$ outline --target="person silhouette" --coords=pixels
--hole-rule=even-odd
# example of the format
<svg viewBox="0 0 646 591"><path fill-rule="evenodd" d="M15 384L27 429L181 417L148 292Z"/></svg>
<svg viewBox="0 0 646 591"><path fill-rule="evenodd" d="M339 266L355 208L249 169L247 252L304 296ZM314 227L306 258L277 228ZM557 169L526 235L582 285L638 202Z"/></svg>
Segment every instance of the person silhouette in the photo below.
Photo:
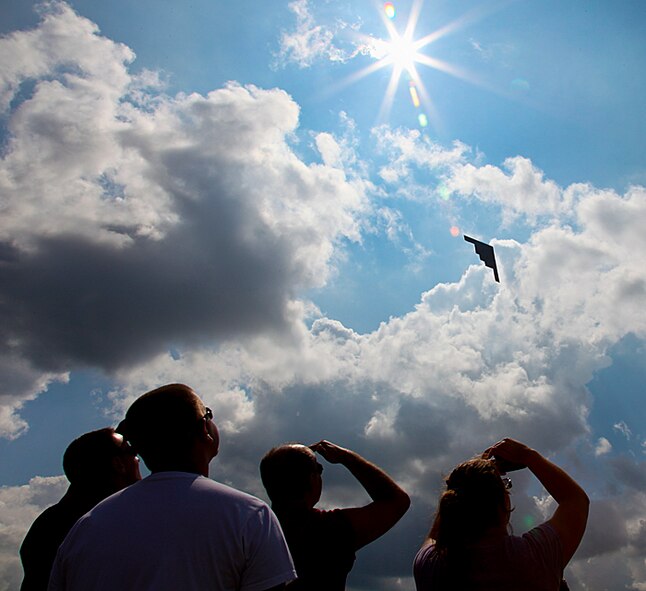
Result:
<svg viewBox="0 0 646 591"><path fill-rule="evenodd" d="M410 504L409 496L383 470L352 451L324 440L310 446L292 443L275 447L264 456L260 465L261 478L276 514L280 521L296 567L298 578L286 587L291 591L341 591L345 589L347 576L354 564L356 551L377 539L393 527L406 512ZM367 506L326 511L315 508L321 496L323 466L317 461L316 454L333 464L342 464L356 478L373 500Z"/></svg>
<svg viewBox="0 0 646 591"><path fill-rule="evenodd" d="M63 457L63 470L70 484L65 494L58 503L46 509L32 524L20 548L20 555L24 572L21 591L46 591L50 573L58 548L69 531L79 518L101 501L115 492L141 479L138 458L124 438L112 428L104 428L81 435L68 446Z"/></svg>
<svg viewBox="0 0 646 591"><path fill-rule="evenodd" d="M111 496L82 517L72 529L59 549L48 587L49 591L201 591L277 591L295 577L294 567L277 518L264 501L208 478L210 461L219 453L220 436L211 412L190 387L182 384L169 384L146 393L133 402L119 427L152 473L139 482Z"/></svg>
<svg viewBox="0 0 646 591"><path fill-rule="evenodd" d="M581 541L587 522L589 500L585 492L567 473L534 450L517 441L506 438L487 449L481 456L458 465L446 479L446 489L441 495L431 531L415 559L413 569L417 591L463 590L478 591L510 591L515 590L536 591L568 589L562 578L563 571ZM512 510L509 492L512 483L505 473L526 467L533 473L558 504L550 519L520 536L509 535L508 528Z"/></svg>

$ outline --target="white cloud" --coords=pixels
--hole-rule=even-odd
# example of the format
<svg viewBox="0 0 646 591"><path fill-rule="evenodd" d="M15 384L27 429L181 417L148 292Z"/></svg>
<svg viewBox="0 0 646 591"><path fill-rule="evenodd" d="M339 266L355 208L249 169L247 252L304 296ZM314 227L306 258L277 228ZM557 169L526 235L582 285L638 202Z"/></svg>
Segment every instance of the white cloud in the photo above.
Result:
<svg viewBox="0 0 646 591"><path fill-rule="evenodd" d="M610 442L604 437L600 437L597 442L594 452L595 456L599 456L607 454L612 450L612 446Z"/></svg>
<svg viewBox="0 0 646 591"><path fill-rule="evenodd" d="M166 382L186 381L206 399L223 431L222 453L214 464L214 476L261 495L256 466L264 451L284 439L309 442L326 437L358 450L391 471L417 499L412 511L388 539L400 542L387 571L370 578L384 545L366 549L367 562L357 564L357 579L373 590L393 582L410 585L410 560L428 522L441 474L504 435L519 438L542 451L570 450L570 467L587 475L599 489L606 489L585 471L592 462L605 462L611 490L595 511L588 540L572 570L574 578L591 585L595 579L643 584L643 465L573 444L590 436L590 396L585 387L597 370L610 364L609 347L629 333L646 339L646 189L634 186L623 195L580 184L562 188L518 155L505 161L503 168L472 161L470 148L458 142L447 150L418 133L381 127L374 132L386 160L378 174L388 183L408 186L400 195L421 200L428 190L414 182L419 171L434 174L454 193L482 201L530 225L527 241L493 240L503 281L496 285L488 268L471 265L457 283L436 285L407 313L360 335L300 298L307 289L326 284L343 240L360 240L362 216L377 211L376 225L399 241L415 243L406 219L392 206L371 208L366 195L373 188L351 154L353 145L324 131L314 137L323 163L306 164L293 152L288 141L298 126L299 106L283 91L230 84L205 95L147 96L141 85L159 85L154 75L134 78L128 73L132 52L98 35L93 25L58 3L38 29L5 37L1 55L27 56L3 67L2 90L12 139L0 163L0 183L5 207L0 225L0 283L4 435L15 436L26 426L14 414L23 401L40 393L51 379L65 380L69 369L99 365L116 377L111 397L117 415L141 392ZM6 580L16 581L16 544L43 503L35 501L36 480L27 488L2 489L6 544L1 554ZM305 61L332 48L329 37L310 18L306 2L292 4L306 33L300 54ZM357 486L332 469L326 471L326 504L357 499ZM540 516L541 505L521 485L517 502ZM33 80L34 92L20 95L20 80ZM12 507L21 513L19 528L10 520ZM607 557L621 558L613 574ZM606 440L597 440L597 450L607 450Z"/></svg>
<svg viewBox="0 0 646 591"><path fill-rule="evenodd" d="M324 285L331 271L338 242L360 239L359 218L367 207L366 183L336 163L308 165L298 158L288 143L298 125L299 108L285 92L231 84L207 94L168 96L143 92L160 84L150 71L133 78L127 68L133 52L99 35L95 26L62 3L52 3L38 29L15 33L2 40L8 56L23 52L31 58L5 65L4 85L10 140L0 162L3 214L0 226L0 313L3 317L0 346L6 353L3 374L6 413L37 393L51 379L63 379L68 370L82 364L110 370L151 358L171 345L264 331L290 331L292 301L299 291ZM31 95L19 94L19 81L30 79L34 85ZM321 147L330 159L334 139L324 135ZM13 431L5 424L4 435L20 432L25 424L15 423Z"/></svg>
<svg viewBox="0 0 646 591"><path fill-rule="evenodd" d="M630 274L643 281L646 266L632 257L619 257L620 250L633 248L609 229L592 222L590 199L599 207L639 209L646 193L633 188L623 199L613 193L581 190L571 214L577 229L554 223L535 232L527 243L494 240L504 272L502 285L496 284L482 265L470 266L458 284L440 284L422 295L420 303L405 316L390 319L372 333L358 334L335 320L316 316L317 311L305 306L294 308L294 330L280 342L264 336L235 341L218 349L193 351L179 361L166 357L153 367L137 369L147 380L134 382L127 371L121 374L126 402L145 389L176 376L195 382L218 416L220 393L235 387L254 409L239 422L225 406L223 419L236 426L223 444L223 454L216 471L261 495L256 476L256 461L267 448L282 440L314 441L324 436L354 448L384 464L422 504L413 518L418 524L432 508L428 498L445 470L503 436L514 436L545 452L563 450L589 435L590 396L585 387L596 371L608 365L607 350L631 331L642 339L646 336L635 307L640 300L629 290L603 287L615 277ZM610 458L608 441L601 439L578 457L568 468L613 459L599 474L592 488L615 488L605 510L599 505L583 553L571 571L573 580L590 581L581 561L602 565L608 552L632 551L642 531L632 512L615 510L643 484L639 476L643 466ZM327 502L352 498L353 485L332 479ZM622 572L640 574L630 552L622 561ZM624 218L626 237L632 237L641 217ZM613 522L616 537L599 538L594 532ZM402 530L414 537L415 525L407 521ZM533 505L519 493L518 504ZM413 542L403 542L412 554Z"/></svg>
<svg viewBox="0 0 646 591"><path fill-rule="evenodd" d="M632 433L631 429L628 426L624 421L621 421L613 425L613 428L620 433L628 440L630 440Z"/></svg>
<svg viewBox="0 0 646 591"><path fill-rule="evenodd" d="M290 32L284 31L281 36L280 43L280 51L277 57L281 63L293 62L302 68L310 67L316 60L325 59L335 62L342 62L352 57L346 51L335 45L334 39L337 32L323 25L317 24L311 12L308 0L294 0L289 4L289 8L296 17L296 29Z"/></svg>
<svg viewBox="0 0 646 591"><path fill-rule="evenodd" d="M361 22L348 23L336 14L332 17L320 19L318 14L314 15L314 8L318 12L329 3L313 3L308 0L294 0L287 5L296 20L294 28L282 31L279 42L279 49L275 56L277 65L284 66L294 64L303 69L308 68L319 62L344 63L358 56L369 56L375 59L382 59L387 52L388 43L384 40L360 33Z"/></svg>
<svg viewBox="0 0 646 591"><path fill-rule="evenodd" d="M402 194L408 196L428 193L428 189L420 188L413 190L409 188L414 180L413 171L418 168L442 172L464 163L471 149L461 142L455 141L450 149L433 142L418 130L394 130L384 125L373 129L373 135L377 142L377 148L383 153L388 155L388 163L380 168L379 175L387 183L395 185L399 183L402 188L396 189Z"/></svg>
<svg viewBox="0 0 646 591"><path fill-rule="evenodd" d="M3 589L11 590L18 589L23 576L23 572L18 553L22 541L33 521L44 509L58 501L63 495L67 487L67 480L62 476L57 477L34 477L27 485L15 487L0 487L0 584Z"/></svg>
<svg viewBox="0 0 646 591"><path fill-rule="evenodd" d="M128 77L124 65L134 59L134 53L125 46L99 36L97 25L78 15L66 3L54 1L41 4L42 22L38 28L28 32L14 32L0 39L0 53L3 57L0 63L0 109L6 110L23 81L48 76L53 71L57 71L65 83L72 87L85 86L86 91L90 90L89 81L103 85L101 91L117 97L128 82Z"/></svg>
<svg viewBox="0 0 646 591"><path fill-rule="evenodd" d="M18 414L24 403L33 399L38 395L46 391L48 386L52 382L67 382L69 377L67 373L44 372L36 367L12 348L11 344L7 347L0 347L0 376L2 376L2 384L0 388L0 436L9 439L13 439L21 435L28 429L28 425Z"/></svg>

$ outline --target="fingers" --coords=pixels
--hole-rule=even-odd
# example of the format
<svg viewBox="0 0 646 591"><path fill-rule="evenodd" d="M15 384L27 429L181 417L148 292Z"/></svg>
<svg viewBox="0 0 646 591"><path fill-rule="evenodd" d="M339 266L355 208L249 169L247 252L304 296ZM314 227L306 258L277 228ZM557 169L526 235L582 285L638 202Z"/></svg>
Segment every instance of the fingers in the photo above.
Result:
<svg viewBox="0 0 646 591"><path fill-rule="evenodd" d="M318 442L310 445L309 446L309 447L312 451L320 453L326 449L326 448L330 448L333 444L326 440L322 440Z"/></svg>
<svg viewBox="0 0 646 591"><path fill-rule="evenodd" d="M322 440L309 446L311 450L321 455L327 462L336 463L343 462L343 459L348 455L349 451L327 440Z"/></svg>

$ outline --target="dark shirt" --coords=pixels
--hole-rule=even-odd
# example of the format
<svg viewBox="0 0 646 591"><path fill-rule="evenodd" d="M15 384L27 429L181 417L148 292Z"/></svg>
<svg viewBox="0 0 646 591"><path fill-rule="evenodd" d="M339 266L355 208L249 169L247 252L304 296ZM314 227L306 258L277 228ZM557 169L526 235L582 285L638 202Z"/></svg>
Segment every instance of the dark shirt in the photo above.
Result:
<svg viewBox="0 0 646 591"><path fill-rule="evenodd" d="M447 559L438 553L432 544L422 547L415 558L414 573L417 591L460 590L483 591L558 591L562 578L562 550L561 541L555 529L547 522L519 536L505 536L501 538L480 542L469 547L469 558L451 568Z"/></svg>
<svg viewBox="0 0 646 591"><path fill-rule="evenodd" d="M287 585L288 591L344 591L347 577L355 561L355 538L352 526L342 510L325 511L311 509L309 510L287 511L275 510L279 519L295 565L298 579Z"/></svg>
<svg viewBox="0 0 646 591"><path fill-rule="evenodd" d="M24 572L24 577L21 587L21 591L46 591L51 570L58 548L76 521L94 506L98 500L95 495L90 498L76 494L70 488L58 503L45 510L34 522L28 532L20 548L20 555Z"/></svg>

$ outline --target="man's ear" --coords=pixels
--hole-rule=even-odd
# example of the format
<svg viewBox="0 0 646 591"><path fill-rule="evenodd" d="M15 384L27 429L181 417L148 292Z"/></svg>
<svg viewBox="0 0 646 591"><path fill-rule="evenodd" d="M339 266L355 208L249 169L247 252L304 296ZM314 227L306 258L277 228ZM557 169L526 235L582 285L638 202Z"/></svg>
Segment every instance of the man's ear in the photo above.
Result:
<svg viewBox="0 0 646 591"><path fill-rule="evenodd" d="M219 451L219 434L216 429L215 434L209 429L209 425L207 421L202 421L202 425L200 435L203 440L207 441L209 445L213 447L213 458Z"/></svg>
<svg viewBox="0 0 646 591"><path fill-rule="evenodd" d="M207 421L203 420L201 422L201 436L209 438L213 439L210 433L207 425Z"/></svg>

